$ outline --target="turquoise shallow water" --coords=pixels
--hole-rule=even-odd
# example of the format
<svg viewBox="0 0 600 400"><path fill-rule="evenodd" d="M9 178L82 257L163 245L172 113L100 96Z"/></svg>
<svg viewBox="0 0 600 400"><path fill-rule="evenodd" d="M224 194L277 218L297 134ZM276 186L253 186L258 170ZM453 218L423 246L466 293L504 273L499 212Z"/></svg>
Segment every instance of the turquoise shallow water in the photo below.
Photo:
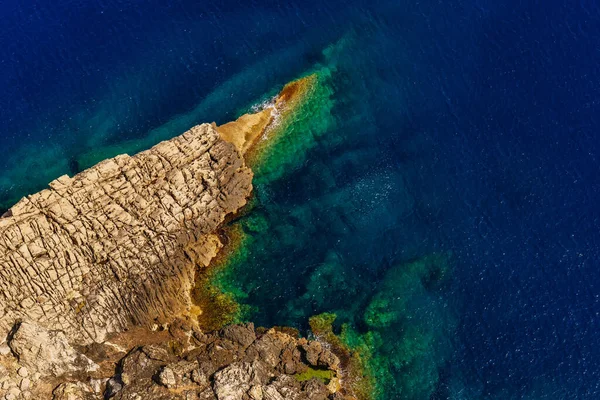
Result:
<svg viewBox="0 0 600 400"><path fill-rule="evenodd" d="M0 6L4 19L0 27L0 87L4 90L0 110L0 209L65 173L74 173L107 156L138 151L180 133L198 122L226 122L306 71L322 65L334 71L325 83L331 94L324 115L312 110L293 133L308 140L285 159L281 172L257 176L256 205L249 219L240 222L253 241L228 286L250 310L249 317L263 325L286 324L305 330L309 316L326 311L338 313L336 324L350 323L357 335L370 335L379 360L378 373L387 399L597 399L599 394L598 331L598 208L597 71L598 9L595 3L458 1L294 2L139 2L118 0L111 2L5 2Z"/></svg>
<svg viewBox="0 0 600 400"><path fill-rule="evenodd" d="M311 95L316 108L307 107L285 133L290 139L280 144L281 149L267 154L266 164L272 168L257 167L255 180L256 204L248 215L233 224L240 224L247 236L235 261L220 276L221 287L250 309L243 317L265 326L288 325L306 330L310 316L327 312L336 314L336 332L345 324L352 328L358 342L375 337L376 344L369 342L374 360L370 368L380 388L380 398L428 398L440 390L441 375L452 359L458 321L456 300L451 297L453 259L451 251L436 242L418 214L421 194L414 191L428 167L420 164L417 173L415 159L432 151L422 137L406 137L402 145L406 160L402 160L390 147L382 145L386 137L378 137L375 103L370 101L371 88L353 86L366 77L357 74L357 59L370 60L369 56L360 52L374 39L351 30L324 50L317 73L323 75L320 84L327 89ZM298 151L295 137L306 137L305 153ZM372 67L368 65L358 70L360 74Z"/></svg>

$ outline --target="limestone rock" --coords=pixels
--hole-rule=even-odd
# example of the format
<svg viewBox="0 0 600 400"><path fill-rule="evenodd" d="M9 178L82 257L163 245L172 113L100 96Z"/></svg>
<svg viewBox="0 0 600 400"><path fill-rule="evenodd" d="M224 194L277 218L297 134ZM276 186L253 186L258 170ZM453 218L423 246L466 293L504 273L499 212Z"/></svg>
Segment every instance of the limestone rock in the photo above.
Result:
<svg viewBox="0 0 600 400"><path fill-rule="evenodd" d="M203 332L191 322L203 311L192 305L190 296L197 268L207 267L222 246L217 232L224 220L244 206L252 190L252 173L242 157L256 143L282 109L287 109L301 88L299 83L288 85L272 106L219 127L207 124L197 126L182 135L133 156L121 155L104 161L72 177L63 176L50 183L48 189L24 198L0 218L0 398L17 399L91 400L101 398L119 400L334 400L353 399L341 393L339 379L342 375L339 359L323 345L276 330L256 330L252 324L229 326L218 332ZM314 379L302 382L310 368L334 371L331 381Z"/></svg>
<svg viewBox="0 0 600 400"><path fill-rule="evenodd" d="M223 140L210 124L202 124L181 135L134 156L122 155L104 161L72 177L64 176L50 183L49 188L23 199L0 218L0 338L7 334L17 320L29 320L50 330L62 330L68 339L83 344L103 340L108 333L124 331L132 325L149 326L166 322L175 315L186 314L191 307L189 293L194 280L195 266L206 266L216 254L221 245L215 231L227 215L236 211L245 204L252 188L252 174L234 145Z"/></svg>
<svg viewBox="0 0 600 400"><path fill-rule="evenodd" d="M315 379L299 382L296 374L309 368L309 364L302 357L303 346L313 343L272 329L258 334L252 324L230 326L218 332L206 333L202 342L190 347L183 354L173 355L169 341L136 348L128 353L121 361L111 380L119 384L118 390L114 390L109 383L103 397L116 400L143 399L157 399L184 400L188 399L221 400L330 400L339 393L331 394L325 382ZM317 368L329 368L338 376L342 372L330 365ZM351 399L343 396L337 399ZM122 378L126 375L127 384Z"/></svg>
<svg viewBox="0 0 600 400"><path fill-rule="evenodd" d="M170 367L164 367L159 374L158 379L159 383L164 386L168 388L172 388L176 386L177 385L177 381L175 377L175 375L173 371Z"/></svg>
<svg viewBox="0 0 600 400"><path fill-rule="evenodd" d="M308 363L312 366L331 366L335 369L339 368L340 362L339 358L328 349L324 348L319 342L311 342L302 346L304 351L304 355Z"/></svg>
<svg viewBox="0 0 600 400"><path fill-rule="evenodd" d="M208 385L209 382L207 376L200 369L196 369L192 371L191 380L195 383L200 386L204 386Z"/></svg>
<svg viewBox="0 0 600 400"><path fill-rule="evenodd" d="M27 322L22 322L18 327L10 340L9 344L13 352L18 356L19 364L27 369L21 368L18 373L22 376L27 376L30 371L34 371L39 373L43 376L51 376L58 377L68 372L83 371L88 372L96 370L98 366L85 356L76 351L68 342L65 334L59 331L49 331L37 325Z"/></svg>
<svg viewBox="0 0 600 400"><path fill-rule="evenodd" d="M322 347L321 343L317 342L311 342L311 343L304 346L305 354L305 356L308 362L313 366L317 366L318 365L319 357L322 351Z"/></svg>
<svg viewBox="0 0 600 400"><path fill-rule="evenodd" d="M31 381L27 378L23 378L20 383L20 386L19 386L22 391L27 391L30 387Z"/></svg>
<svg viewBox="0 0 600 400"><path fill-rule="evenodd" d="M53 392L53 400L94 400L99 399L92 392L91 388L87 385L80 382L74 383L68 382L70 383L64 383L58 386Z"/></svg>
<svg viewBox="0 0 600 400"><path fill-rule="evenodd" d="M252 400L263 400L263 393L262 386L260 385L256 385L251 387L247 394Z"/></svg>
<svg viewBox="0 0 600 400"><path fill-rule="evenodd" d="M242 362L232 364L215 374L214 379L214 391L218 400L242 400L243 395L253 386L262 383L268 379L268 375L264 366L259 362L253 363Z"/></svg>
<svg viewBox="0 0 600 400"><path fill-rule="evenodd" d="M110 398L114 396L118 393L123 389L123 384L120 379L116 378L118 377L113 377L107 381L105 393L105 397Z"/></svg>
<svg viewBox="0 0 600 400"><path fill-rule="evenodd" d="M9 346L7 344L4 344L0 345L0 356L5 356L9 355L11 351Z"/></svg>

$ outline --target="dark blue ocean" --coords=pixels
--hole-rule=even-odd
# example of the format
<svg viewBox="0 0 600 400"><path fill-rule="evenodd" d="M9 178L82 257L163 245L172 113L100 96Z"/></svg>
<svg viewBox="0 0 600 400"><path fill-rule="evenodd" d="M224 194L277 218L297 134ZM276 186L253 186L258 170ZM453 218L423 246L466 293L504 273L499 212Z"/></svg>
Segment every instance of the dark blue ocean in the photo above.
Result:
<svg viewBox="0 0 600 400"><path fill-rule="evenodd" d="M600 399L600 172L600 3L594 1L474 0L336 1L264 1L4 0L0 4L0 211L64 173L73 174L108 156L139 151L202 122L225 123L278 87L325 60L324 49L335 47L336 71L333 76L335 127L326 134L340 140L312 147L304 163L269 189L270 209L295 217L289 224L309 235L293 244L285 244L285 233L274 228L271 242L292 251L268 253L269 261L250 266L248 280L272 279L273 292L266 296L257 286L248 299L260 323L301 325L311 314L339 307L351 315L362 290L334 297L335 306L312 299L312 310L294 306L307 299L322 265L338 265L345 280L390 291L411 280L410 273L386 290L384 281L394 266L407 265L430 254L444 254L449 260L451 276L443 288L410 287L405 313L432 337L413 363L426 365L435 389L387 396L393 398L472 399ZM320 289L324 296L336 291L336 273ZM416 373L404 365L395 375Z"/></svg>

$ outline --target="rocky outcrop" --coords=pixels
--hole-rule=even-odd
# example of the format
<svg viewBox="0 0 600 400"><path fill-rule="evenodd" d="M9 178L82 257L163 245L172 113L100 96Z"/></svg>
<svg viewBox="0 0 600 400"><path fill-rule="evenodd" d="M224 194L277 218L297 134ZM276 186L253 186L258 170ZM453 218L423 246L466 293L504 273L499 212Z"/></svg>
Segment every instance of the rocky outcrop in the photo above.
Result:
<svg viewBox="0 0 600 400"><path fill-rule="evenodd" d="M23 373L22 368L9 372L0 365L0 392L9 399L99 400L160 399L186 400L191 399L216 400L311 400L352 399L343 395L339 389L340 363L337 357L321 343L300 338L274 329L257 331L252 324L229 326L219 331L207 334L189 326L173 331L161 341L137 346L122 354L114 370L98 373L99 359L93 361L70 347L61 340L51 348L39 349L40 338L14 335L9 341L11 348L22 347L31 349L33 354L19 353L19 360L38 354L38 364L27 364L30 368ZM50 385L31 387L30 380L40 381L40 372L54 377ZM72 366L62 364L59 358L51 356L65 351L73 361ZM37 330L44 339L49 332L31 325L19 327L29 332ZM69 369L57 376L57 368ZM39 355L49 355L45 360Z"/></svg>
<svg viewBox="0 0 600 400"><path fill-rule="evenodd" d="M95 372L99 367L88 358L77 351L69 344L63 332L59 331L49 331L39 326L24 321L16 326L16 332L11 336L9 344L12 353L17 357L20 367L18 373L26 378L30 371L34 371L40 379L49 376L58 377L71 372Z"/></svg>
<svg viewBox="0 0 600 400"><path fill-rule="evenodd" d="M31 399L80 400L106 399L305 400L343 399L339 376L343 376L338 358L322 343L299 338L276 330L256 331L252 325L233 325L212 333L202 332L201 317L219 312L190 298L198 269L207 267L222 246L220 232L224 220L244 206L252 190L252 173L245 162L257 162L255 149L264 145L269 127L289 113L305 94L313 78L309 76L288 84L273 102L262 110L221 126L203 124L135 156L121 155L105 161L72 177L64 176L50 183L49 188L21 200L0 218L0 397L6 400Z"/></svg>
<svg viewBox="0 0 600 400"><path fill-rule="evenodd" d="M64 176L50 183L50 188L23 199L9 210L0 220L0 338L5 336L18 320L32 321L46 329L63 331L68 340L83 344L103 340L109 332L121 332L132 326L160 324L176 316L200 312L192 307L189 295L196 265L207 266L221 245L215 232L226 216L243 206L251 191L252 172L247 168L238 150L230 143L223 140L210 124L202 124L179 136L132 157L123 155L107 160L73 177Z"/></svg>
<svg viewBox="0 0 600 400"><path fill-rule="evenodd" d="M331 360L330 364L311 363L306 359L307 350L314 343L273 330L257 334L252 324L230 326L218 332L206 334L196 331L190 340L193 344L183 353L174 355L173 348L163 343L135 348L120 361L117 371L106 386L103 395L117 400L134 399L182 399L229 400L323 400L344 397L336 391L336 375L339 361L328 349L321 348L322 359ZM311 370L312 367L331 371L332 378L326 382L317 378L300 379L301 374ZM94 393L93 389L88 385L87 393ZM71 382L70 385L83 383Z"/></svg>

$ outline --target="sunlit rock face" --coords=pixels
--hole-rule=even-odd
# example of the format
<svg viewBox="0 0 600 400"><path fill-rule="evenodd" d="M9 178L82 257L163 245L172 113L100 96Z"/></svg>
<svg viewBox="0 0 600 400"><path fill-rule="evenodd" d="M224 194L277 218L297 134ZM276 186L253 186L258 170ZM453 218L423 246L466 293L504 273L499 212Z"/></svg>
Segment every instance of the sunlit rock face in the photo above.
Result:
<svg viewBox="0 0 600 400"><path fill-rule="evenodd" d="M0 218L0 369L0 395L55 399L84 398L186 398L245 399L249 398L354 399L344 380L342 364L326 342L298 339L291 328L267 330L233 325L241 306L214 284L211 271L220 271L219 265L238 258L236 252L245 250L235 222L252 213L253 207L243 208L250 196L255 169L257 179L275 180L301 159L315 141L316 134L309 130L294 131L292 121L309 121L316 107L314 99L328 99L315 73L287 84L279 94L228 124L202 124L177 137L134 156L124 155L110 158L72 177L65 175L50 183L49 188L21 200ZM139 358L142 364L128 365Z"/></svg>
<svg viewBox="0 0 600 400"><path fill-rule="evenodd" d="M181 135L134 156L122 155L105 161L73 177L64 176L50 183L49 188L21 200L0 219L0 334L6 335L17 320L30 320L46 328L64 331L68 339L83 343L103 340L108 333L122 331L133 325L159 324L176 315L186 315L194 312L189 296L196 265L207 266L221 245L215 231L227 215L236 211L244 205L252 189L252 173L234 145L223 140L210 124L202 124Z"/></svg>

